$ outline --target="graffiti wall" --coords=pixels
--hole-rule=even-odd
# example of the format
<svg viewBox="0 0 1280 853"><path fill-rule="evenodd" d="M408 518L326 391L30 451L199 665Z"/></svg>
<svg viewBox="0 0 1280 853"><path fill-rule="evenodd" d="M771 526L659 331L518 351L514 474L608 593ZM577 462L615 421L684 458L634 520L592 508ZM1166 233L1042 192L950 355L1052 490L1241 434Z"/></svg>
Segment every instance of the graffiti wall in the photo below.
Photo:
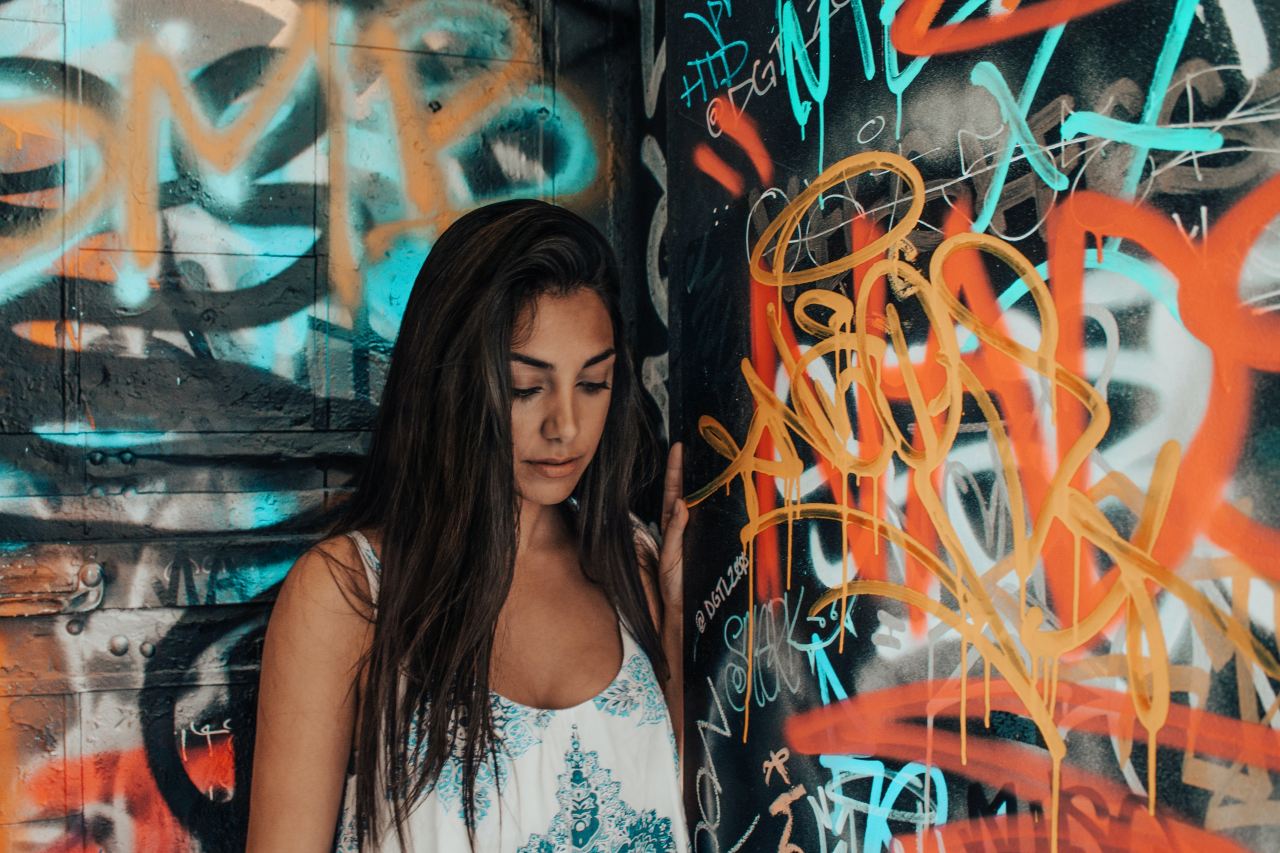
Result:
<svg viewBox="0 0 1280 853"><path fill-rule="evenodd" d="M697 851L1280 849L1277 621L1280 554L1280 347L1280 112L1280 6L1268 0L885 0L680 1L667 11L668 193L672 353L672 432L688 442L686 485L693 506L686 558L689 814Z"/></svg>
<svg viewBox="0 0 1280 853"><path fill-rule="evenodd" d="M637 12L595 1L437 0L298 2L294 0L0 0L0 586L0 850L229 851L243 848L258 659L269 602L286 569L315 538L317 516L346 485L364 445L410 284L439 231L468 208L498 198L533 195L564 202L609 228L637 287L643 287L643 246L624 209L638 162Z"/></svg>
<svg viewBox="0 0 1280 853"><path fill-rule="evenodd" d="M639 54L641 95L644 115L638 152L645 180L638 182L634 208L647 216L647 223L642 217L637 223L644 236L644 266L645 288L636 288L642 308L637 312L636 338L642 383L660 416L657 420L665 437L670 411L670 340L667 329L669 311L668 282L669 275L666 239L668 215L665 145L667 136L665 71L666 67L665 4L656 0L640 0Z"/></svg>

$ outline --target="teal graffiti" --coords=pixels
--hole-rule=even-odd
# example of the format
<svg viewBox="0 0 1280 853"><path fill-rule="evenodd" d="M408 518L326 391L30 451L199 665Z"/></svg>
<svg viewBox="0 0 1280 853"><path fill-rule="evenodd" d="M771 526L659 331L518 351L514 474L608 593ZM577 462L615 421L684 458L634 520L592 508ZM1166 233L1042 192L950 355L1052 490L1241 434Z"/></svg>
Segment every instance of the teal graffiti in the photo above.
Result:
<svg viewBox="0 0 1280 853"><path fill-rule="evenodd" d="M855 27L865 79L870 80L874 78L875 68L870 29L867 16L863 4L863 0L854 0L851 4L855 19Z"/></svg>
<svg viewBox="0 0 1280 853"><path fill-rule="evenodd" d="M1170 27L1166 34L1156 65L1139 125L1154 127L1180 55L1198 6L1198 0L1177 0ZM1140 145L1135 147L1134 156L1125 177L1121 197L1132 198L1135 192L1143 170L1149 147Z"/></svg>
<svg viewBox="0 0 1280 853"><path fill-rule="evenodd" d="M279 321L241 330L229 339L228 344L235 347L238 352L228 353L226 357L268 372L274 372L291 379L295 374L293 359L303 352L307 341L312 307L306 307Z"/></svg>
<svg viewBox="0 0 1280 853"><path fill-rule="evenodd" d="M369 326L385 340L394 340L397 335L410 292L422 263L430 249L431 243L425 236L415 233L405 233L397 236L385 255L366 268L364 297Z"/></svg>
<svg viewBox="0 0 1280 853"><path fill-rule="evenodd" d="M45 440L62 445L90 449L126 449L139 445L159 444L175 440L178 434L165 431L94 432L62 432L60 424L46 424L33 427L32 432Z"/></svg>
<svg viewBox="0 0 1280 853"><path fill-rule="evenodd" d="M438 15L435 8L425 27L411 32L407 41L413 50L422 47L472 59L488 60L493 59L506 60L512 58L511 43L513 38L511 18L499 8L471 2L445 5ZM443 34L451 37L447 44L441 45L432 42ZM452 11L449 6L456 6L457 12Z"/></svg>
<svg viewBox="0 0 1280 853"><path fill-rule="evenodd" d="M470 60L508 60L512 58L512 44L514 40L514 23L509 14L499 7L476 3L471 0L433 0L428 4L420 4L418 19L409 21L400 40L405 49L442 54ZM363 34L360 17L353 8L335 8L332 26L333 44L359 45ZM396 13L409 17L413 11Z"/></svg>
<svg viewBox="0 0 1280 853"><path fill-rule="evenodd" d="M45 495L56 492L56 484L46 477L40 477L4 462L0 462L0 499L7 498L29 497Z"/></svg>
<svg viewBox="0 0 1280 853"><path fill-rule="evenodd" d="M947 822L949 807L945 776L939 768L909 762L896 772L886 788L884 784L888 774L884 763L865 756L820 754L818 758L820 764L831 771L832 778L824 787L829 800L836 806L827 828L838 835L851 814L856 811L865 811L867 818L863 836L862 851L879 851L893 848L889 821L914 823L921 829L927 825L941 826ZM848 698L848 693L841 683L817 634L812 634L809 655L811 670L818 682L821 702L825 706ZM894 808L899 798L910 786L919 791L923 801L926 789L931 791L933 810L908 812ZM871 788L865 804L844 794L844 783L864 778L871 778Z"/></svg>
<svg viewBox="0 0 1280 853"><path fill-rule="evenodd" d="M693 81L682 75L683 90L681 98L686 106L691 106L693 92L700 92L703 103L708 99L707 76L709 75L713 92L732 85L735 77L745 64L749 49L747 42L739 39L726 44L720 26L722 18L733 16L731 0L707 0L706 6L711 19L696 13L686 12L682 18L700 22L711 36L715 44L715 50L705 52L701 58L686 62L686 66L697 72ZM730 55L736 53L739 57L735 65L730 68Z"/></svg>
<svg viewBox="0 0 1280 853"><path fill-rule="evenodd" d="M884 783L889 774L883 762L865 757L823 754L819 756L819 763L831 772L831 779L824 787L828 797L838 808L832 819L833 826L842 825L852 811L866 811L862 850L866 853L895 849L889 821L913 823L920 832L927 826L946 825L949 807L945 776L939 768L926 766L918 762L910 762L894 773L887 787ZM933 806L927 810L907 810L895 808L898 799L910 788L924 805L927 795ZM846 783L868 778L872 781L865 803L846 795L842 789Z"/></svg>
<svg viewBox="0 0 1280 853"><path fill-rule="evenodd" d="M897 14L905 0L886 0L880 11L879 20L882 25L886 75L886 84L896 100L895 138L901 139L901 131L903 94L919 75L930 58L926 56L918 57L908 64L905 70L900 70L897 51L893 44L890 31ZM947 20L948 24L958 23L970 17L973 13L986 4L986 0L968 0Z"/></svg>
<svg viewBox="0 0 1280 853"><path fill-rule="evenodd" d="M238 567L235 571L224 571L215 573L211 581L208 593L208 603L237 603L250 601L282 581L294 562L293 559L264 564Z"/></svg>
<svg viewBox="0 0 1280 853"><path fill-rule="evenodd" d="M598 161L585 121L574 105L549 87L531 86L526 93L512 98L481 132L472 134L442 152L452 179L448 183L450 202L455 208L464 209L487 202L523 196L552 196L573 194L585 190L596 176ZM543 135L556 141L555 155L545 166L512 147L511 161L504 166L506 180L490 189L468 186L462 175L456 173L459 164L479 155L482 149L494 150L494 140L509 134L514 138L523 137L533 121L542 121Z"/></svg>
<svg viewBox="0 0 1280 853"><path fill-rule="evenodd" d="M553 135L566 145L558 166L551 173L551 192L556 196L575 194L587 189L597 175L598 163L594 145L583 116L569 100L561 95L557 96L553 90L534 87L531 91L533 98L541 98L543 103L552 104L552 111L547 123L546 133ZM515 108L537 109L535 101L531 99L522 101L517 99Z"/></svg>
<svg viewBox="0 0 1280 853"><path fill-rule="evenodd" d="M300 514L302 507L297 495L290 493L267 492L241 493L234 496L235 500L228 509L226 523L231 529L254 530L272 527Z"/></svg>
<svg viewBox="0 0 1280 853"><path fill-rule="evenodd" d="M808 653L811 672L817 680L819 688L821 702L825 706L830 704L833 696L838 700L846 700L849 696L839 681L825 649L825 644L820 641L817 634L813 632Z"/></svg>
<svg viewBox="0 0 1280 853"><path fill-rule="evenodd" d="M787 591L782 597L754 605L746 614L732 614L727 617L722 631L723 643L731 658L742 663L728 663L726 700L735 711L744 711L746 703L737 704L734 694L746 695L748 669L751 674L751 697L757 706L765 707L776 699L784 685L794 695L802 684L798 677L789 677L792 654L797 648L793 634L803 608L804 590L797 598L793 603ZM752 647L747 647L749 617L753 617L756 627ZM781 619L779 623L775 605L781 605ZM734 640L742 640L740 647L735 645Z"/></svg>
<svg viewBox="0 0 1280 853"><path fill-rule="evenodd" d="M1069 179L1058 170L1051 160L1041 149L1028 127L1026 119L1041 83L1046 70L1066 25L1059 25L1046 31L1029 69L1018 99L1014 102L1010 91L998 69L988 61L979 62L971 72L971 83L988 90L997 101L1004 121L1009 128L1009 135L1002 149L990 184L984 197L982 209L972 225L972 231L979 234L988 228L994 215L1007 178L1015 147L1021 148L1038 176L1056 191L1065 190L1069 185Z"/></svg>
<svg viewBox="0 0 1280 853"><path fill-rule="evenodd" d="M818 172L824 169L825 104L830 82L830 0L820 0L818 11L819 55L818 72L815 74L798 17L792 0L780 0L775 7L779 30L779 49L782 61L781 72L786 79L793 115L800 129L800 138L804 141L807 124L815 101L818 109ZM796 76L797 69L802 77L811 100L801 99Z"/></svg>
<svg viewBox="0 0 1280 853"><path fill-rule="evenodd" d="M1080 135L1089 135L1132 145L1139 148L1178 151L1210 152L1220 150L1225 141L1221 133L1204 128L1177 128L1148 126L1126 122L1092 112L1084 111L1071 114L1061 125L1061 135L1064 141Z"/></svg>
<svg viewBox="0 0 1280 853"><path fill-rule="evenodd" d="M124 308L138 308L146 302L151 293L150 278L146 271L133 262L132 256L122 254L120 263L116 270L115 291L118 303Z"/></svg>

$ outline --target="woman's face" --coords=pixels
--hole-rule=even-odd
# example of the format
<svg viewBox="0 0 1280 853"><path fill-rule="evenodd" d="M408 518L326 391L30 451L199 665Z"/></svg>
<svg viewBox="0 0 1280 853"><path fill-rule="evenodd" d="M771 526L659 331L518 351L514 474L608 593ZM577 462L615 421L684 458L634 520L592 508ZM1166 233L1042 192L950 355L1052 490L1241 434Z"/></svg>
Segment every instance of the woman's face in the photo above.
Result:
<svg viewBox="0 0 1280 853"><path fill-rule="evenodd" d="M613 332L609 313L599 296L584 287L566 296L539 295L530 325L528 308L518 318L510 362L513 388L512 427L516 487L522 498L545 506L567 500L597 449L609 409L615 357Z"/></svg>

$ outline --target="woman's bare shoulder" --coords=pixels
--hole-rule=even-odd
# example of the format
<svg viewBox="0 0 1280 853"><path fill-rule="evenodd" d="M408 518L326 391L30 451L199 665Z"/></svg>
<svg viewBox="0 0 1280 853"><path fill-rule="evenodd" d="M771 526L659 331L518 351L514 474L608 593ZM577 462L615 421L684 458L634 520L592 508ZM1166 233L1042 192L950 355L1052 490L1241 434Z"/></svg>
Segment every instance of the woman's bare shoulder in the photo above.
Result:
<svg viewBox="0 0 1280 853"><path fill-rule="evenodd" d="M341 616L355 615L367 620L372 618L372 605L368 580L359 550L350 536L339 534L318 541L297 558L286 577L277 600L277 608L282 604L307 607Z"/></svg>
<svg viewBox="0 0 1280 853"><path fill-rule="evenodd" d="M294 704L296 690L330 688L335 694L344 693L351 685L351 675L356 671L372 638L372 608L357 549L347 536L336 536L315 543L295 561L280 588L269 620L265 641L262 673L265 680L279 685L279 693L292 697L285 704Z"/></svg>

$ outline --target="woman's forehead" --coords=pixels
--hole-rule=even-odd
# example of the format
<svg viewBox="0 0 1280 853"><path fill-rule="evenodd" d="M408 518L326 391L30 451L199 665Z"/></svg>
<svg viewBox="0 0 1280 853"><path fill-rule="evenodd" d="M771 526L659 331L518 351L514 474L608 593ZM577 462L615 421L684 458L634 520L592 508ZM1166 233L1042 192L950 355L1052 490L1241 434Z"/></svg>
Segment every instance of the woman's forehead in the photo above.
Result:
<svg viewBox="0 0 1280 853"><path fill-rule="evenodd" d="M512 345L512 351L544 364L580 365L614 346L613 324L608 311L600 297L592 291L583 289L564 296L545 294L538 297L536 304L525 309L516 323L516 335Z"/></svg>

